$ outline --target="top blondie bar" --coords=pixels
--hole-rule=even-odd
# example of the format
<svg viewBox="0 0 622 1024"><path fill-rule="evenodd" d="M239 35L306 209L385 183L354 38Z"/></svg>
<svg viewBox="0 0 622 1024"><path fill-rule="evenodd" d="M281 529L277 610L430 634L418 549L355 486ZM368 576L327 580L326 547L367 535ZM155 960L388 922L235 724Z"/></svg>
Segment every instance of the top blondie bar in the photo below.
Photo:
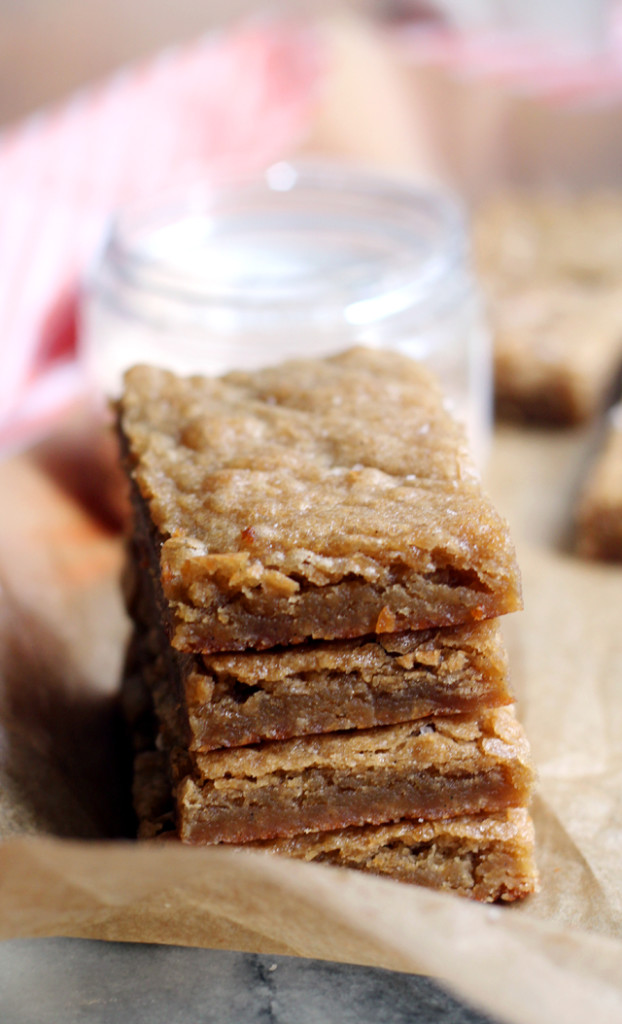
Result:
<svg viewBox="0 0 622 1024"><path fill-rule="evenodd" d="M327 359L293 361L255 372L232 372L221 378L181 377L155 367L139 366L128 371L118 412L126 468L133 483L134 545L143 566L149 566L171 642L177 649L199 652L266 648L314 639L333 639L457 624L494 617L521 607L520 585L515 556L506 525L485 496L465 446L462 430L448 413L436 383L423 366L393 352L357 348Z"/></svg>

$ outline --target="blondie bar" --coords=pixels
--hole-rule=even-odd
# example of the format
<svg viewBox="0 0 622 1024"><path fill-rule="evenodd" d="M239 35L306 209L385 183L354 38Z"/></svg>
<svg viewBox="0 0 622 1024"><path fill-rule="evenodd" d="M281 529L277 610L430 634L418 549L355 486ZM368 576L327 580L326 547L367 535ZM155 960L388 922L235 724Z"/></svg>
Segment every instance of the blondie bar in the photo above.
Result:
<svg viewBox="0 0 622 1024"><path fill-rule="evenodd" d="M490 297L491 318L495 337L495 375L498 412L511 417L540 422L566 424L583 422L596 415L606 402L622 361L622 288L601 288L565 282L541 280L514 292L508 291Z"/></svg>
<svg viewBox="0 0 622 1024"><path fill-rule="evenodd" d="M622 364L622 196L599 194L589 196L521 195L495 197L483 206L475 218L474 243L476 262L488 297L494 338L495 386L497 410L515 418L547 423L577 423L593 417L608 401L612 381Z"/></svg>
<svg viewBox="0 0 622 1024"><path fill-rule="evenodd" d="M611 560L622 561L622 403L610 410L604 440L582 490L577 513L577 548L584 556Z"/></svg>
<svg viewBox="0 0 622 1024"><path fill-rule="evenodd" d="M392 352L354 349L330 359L296 361L252 374L232 373L220 379L197 377L183 379L161 370L141 366L129 371L118 411L127 471L133 481L134 537L151 578L172 645L181 650L206 653L288 645L311 639L331 640L480 621L521 607L518 569L506 525L485 496L465 448L462 432L447 411L434 381L420 365Z"/></svg>
<svg viewBox="0 0 622 1024"><path fill-rule="evenodd" d="M509 806L493 812L471 814L455 805L456 816L424 820L420 818L334 828L323 832L304 832L277 838L253 840L238 847L381 874L403 881L451 891L480 901L515 900L537 889L537 874L533 857L533 826L524 806ZM139 836L145 839L161 838L180 839L180 834L191 843L211 843L200 830L183 828L174 774L184 762L161 742L155 746L160 723L151 706L151 693L143 674L126 674L124 690L127 716L131 723L136 753L133 789ZM526 795L514 793L511 803L521 804ZM445 782L451 794L452 776L448 774ZM505 733L502 745L513 739ZM280 744L267 744L273 752ZM262 757L259 749L253 756Z"/></svg>
<svg viewBox="0 0 622 1024"><path fill-rule="evenodd" d="M184 661L181 671L184 705L187 710L191 750L204 751L225 746L239 746L263 740L412 721L436 714L464 713L511 703L505 654L496 622L411 633L391 634L351 641L318 642L270 652L211 655Z"/></svg>
<svg viewBox="0 0 622 1024"><path fill-rule="evenodd" d="M408 818L432 819L483 812L492 812L527 803L534 777L523 732L510 711L504 709L484 713L478 718L460 717L428 719L413 723L305 737L195 755L190 773L185 757L178 768L172 751L171 768L176 787L178 827L181 838L188 841L240 843L309 831L326 831L351 825L376 824Z"/></svg>
<svg viewBox="0 0 622 1024"><path fill-rule="evenodd" d="M138 756L152 766L162 757L174 801L173 815L180 838L191 843L240 843L366 824L380 824L404 819L435 819L499 811L527 804L534 780L527 741L511 709L501 708L473 716L436 717L391 726L307 736L197 754L184 748L174 707L150 708L152 688L143 672L126 674L126 712L132 724ZM162 663L157 659L152 670L162 671ZM140 788L144 792L144 766Z"/></svg>
<svg viewBox="0 0 622 1024"><path fill-rule="evenodd" d="M534 892L538 886L538 875L534 860L534 831L530 817L524 808L513 808L495 814L476 815L431 821L401 821L384 825L355 827L317 834L303 834L285 839L251 843L246 847L313 862L356 869L439 890L446 890L481 902L512 901Z"/></svg>
<svg viewBox="0 0 622 1024"><path fill-rule="evenodd" d="M496 623L484 623L472 626L387 635L350 641L317 642L272 651L196 656L171 651L169 677L155 679L153 698L161 714L166 716L166 701L176 700L185 739L190 751L205 752L223 747L242 746L264 740L393 724L440 714L472 713L476 710L509 704L513 699L508 684L505 653Z"/></svg>
<svg viewBox="0 0 622 1024"><path fill-rule="evenodd" d="M517 900L531 893L538 888L538 875L534 860L534 837L531 819L525 808L509 808L502 812L425 821L404 820L388 824L355 826L321 833L306 833L279 839L255 841L232 849L246 849L387 876L400 881L448 891L482 902ZM142 838L178 839L165 754L151 750L137 755L134 785L134 802L140 822L139 833Z"/></svg>

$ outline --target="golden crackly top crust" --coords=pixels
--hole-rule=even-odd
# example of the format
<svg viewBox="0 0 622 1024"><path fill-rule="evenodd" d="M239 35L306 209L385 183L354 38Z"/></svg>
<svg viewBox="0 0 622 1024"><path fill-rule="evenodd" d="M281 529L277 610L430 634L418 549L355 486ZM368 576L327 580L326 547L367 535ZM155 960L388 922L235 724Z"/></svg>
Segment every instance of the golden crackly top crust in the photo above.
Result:
<svg viewBox="0 0 622 1024"><path fill-rule="evenodd" d="M464 444L462 432L445 409L441 395L429 374L418 364L393 352L354 349L329 359L295 361L251 374L238 372L216 379L197 377L183 379L157 368L141 366L128 371L119 416L134 476L162 542L161 557L163 585L199 604L202 581L208 579L232 592L247 593L257 587L287 598L304 586L320 586L356 576L378 587L390 583L392 570L429 574L447 566L476 573L481 588L513 594L504 610L520 605L518 572L506 525L485 497Z"/></svg>

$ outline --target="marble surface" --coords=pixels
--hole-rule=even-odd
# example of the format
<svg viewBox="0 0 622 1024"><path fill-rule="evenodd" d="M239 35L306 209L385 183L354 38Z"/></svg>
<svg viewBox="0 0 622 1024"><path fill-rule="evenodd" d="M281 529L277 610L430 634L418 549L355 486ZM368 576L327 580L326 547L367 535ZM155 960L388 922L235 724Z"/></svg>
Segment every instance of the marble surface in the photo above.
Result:
<svg viewBox="0 0 622 1024"><path fill-rule="evenodd" d="M492 1024L489 1018L463 1006L430 979L385 971L318 961L167 946L151 946L57 938L0 942L0 1019L3 1024L143 1024L415 1024Z"/></svg>

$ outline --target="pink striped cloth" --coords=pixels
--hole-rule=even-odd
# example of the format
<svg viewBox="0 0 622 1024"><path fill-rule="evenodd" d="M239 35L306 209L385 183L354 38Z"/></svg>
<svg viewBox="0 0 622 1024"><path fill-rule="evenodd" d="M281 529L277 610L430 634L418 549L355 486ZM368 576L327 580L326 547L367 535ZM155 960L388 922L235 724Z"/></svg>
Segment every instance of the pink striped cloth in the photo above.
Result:
<svg viewBox="0 0 622 1024"><path fill-rule="evenodd" d="M84 381L76 349L76 301L79 277L100 244L112 213L125 204L204 177L256 172L292 150L311 121L322 63L316 38L308 28L273 22L211 35L192 44L169 49L150 61L120 71L104 83L83 89L59 107L32 116L0 134L0 451L10 450L43 433L83 392Z"/></svg>

